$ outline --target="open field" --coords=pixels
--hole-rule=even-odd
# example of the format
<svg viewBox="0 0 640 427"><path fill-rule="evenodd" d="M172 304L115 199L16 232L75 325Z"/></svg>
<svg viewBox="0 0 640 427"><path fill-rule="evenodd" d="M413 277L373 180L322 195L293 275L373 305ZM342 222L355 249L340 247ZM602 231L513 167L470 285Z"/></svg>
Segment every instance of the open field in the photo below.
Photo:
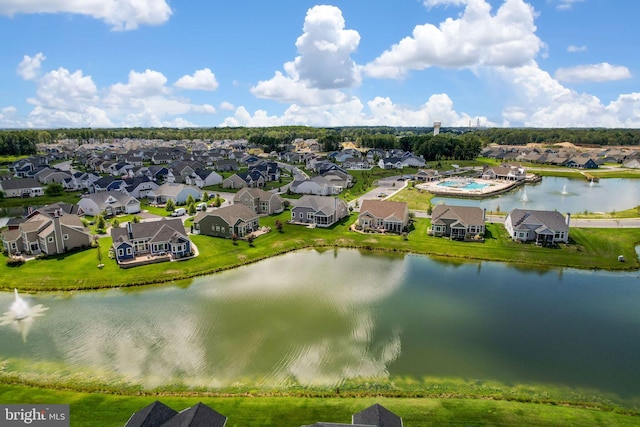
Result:
<svg viewBox="0 0 640 427"><path fill-rule="evenodd" d="M378 396L350 398L340 397L255 397L251 395L214 397L205 395L180 397L171 395L133 396L99 393L87 393L37 388L15 385L0 385L0 400L4 403L70 403L71 426L104 427L124 425L132 413L157 400L179 411L197 403L202 402L228 417L227 427L259 426L264 427L296 427L321 421L351 423L351 415L377 402L402 417L404 425L414 427L456 425L546 426L633 426L640 424L640 417L637 412L616 408L603 408L596 405L575 406L565 402L533 403L515 400L495 400L490 397L464 398L451 393L442 397L402 398L393 398Z"/></svg>

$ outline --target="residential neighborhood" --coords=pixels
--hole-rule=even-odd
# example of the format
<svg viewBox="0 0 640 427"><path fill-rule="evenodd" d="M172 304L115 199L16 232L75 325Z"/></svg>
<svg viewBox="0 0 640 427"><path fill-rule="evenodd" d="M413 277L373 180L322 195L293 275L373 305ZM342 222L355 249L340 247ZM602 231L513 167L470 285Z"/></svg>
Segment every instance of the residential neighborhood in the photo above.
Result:
<svg viewBox="0 0 640 427"><path fill-rule="evenodd" d="M301 140L275 157L249 153L247 141L234 141L226 143L163 143L138 141L127 149L97 144L85 144L67 151L64 144L46 154L16 161L11 168L13 175L0 178L0 189L5 197L32 198L42 196L49 185L60 184L67 191L83 191L73 214L67 213L44 221L43 217L25 216L20 226L3 232L3 245L9 253L34 253L53 254L89 245L85 230L76 244L74 239L61 245L56 234L46 235L45 243L53 237L58 249L36 243L31 231L43 234L48 223L55 221L75 227L70 234L75 236L81 227L83 217L94 218L101 215L107 218L142 214L146 205L162 207L170 202L185 215L188 199L200 203L190 228L192 233L215 237L244 238L260 229L260 216L277 215L290 208L288 223L326 229L347 217L354 206L340 196L354 185L353 171L387 170L398 171L404 182L440 184L456 174L491 182L513 182L506 189L529 180L527 169L516 162L548 163L569 168L594 169L607 161L634 166L639 160L638 151L609 149L583 152L563 148L557 149L524 148L516 146L489 146L481 153L488 158L504 161L500 166L489 165L474 171L454 165L454 171L440 171L431 167L421 157L407 151L374 149L360 150L346 144L344 149L324 154L320 153L314 143ZM545 245L569 242L569 214L566 218L556 212L514 209L506 214L505 229L514 241ZM405 202L387 200L388 193L382 192L377 197L363 198L355 208L357 216L352 225L357 232L410 233L412 213ZM481 241L485 231L486 211L479 208L443 204L432 207L429 235L465 241ZM164 252L177 259L185 255L187 227L176 245L168 241L154 250L134 243L154 237L147 235L154 226L143 227L143 237L134 237L121 230L141 232L137 224L115 232L119 239L115 258L119 261L148 252L152 254ZM202 200L221 191L231 191L226 205L212 208ZM462 196L456 185L437 189L445 193L455 191ZM303 166L312 175L293 172ZM407 168L414 168L411 174L402 173ZM170 227L161 221L156 226ZM81 166L83 170L76 170L73 165ZM298 196L287 200L288 195Z"/></svg>

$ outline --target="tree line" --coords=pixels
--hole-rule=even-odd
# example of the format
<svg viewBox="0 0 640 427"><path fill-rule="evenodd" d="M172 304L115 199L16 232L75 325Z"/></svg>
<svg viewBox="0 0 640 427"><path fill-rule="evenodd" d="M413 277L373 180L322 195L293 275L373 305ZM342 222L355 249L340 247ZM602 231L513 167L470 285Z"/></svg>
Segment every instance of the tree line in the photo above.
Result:
<svg viewBox="0 0 640 427"><path fill-rule="evenodd" d="M289 144L298 139L316 139L324 152L339 150L343 141L354 141L359 147L389 149L397 148L415 152L430 160L443 157L461 159L467 159L477 155L483 146L493 143L504 145L524 145L528 143L554 144L560 142L569 142L584 146L640 145L640 129L606 129L602 128L586 129L555 128L551 129L523 128L494 128L484 129L462 128L442 128L440 135L434 136L432 127L345 127L319 128L303 126L281 126L265 128L138 128L117 128L95 129L90 128L35 130L0 130L0 155L35 155L37 144L47 144L66 139L76 140L80 144L92 142L102 143L120 139L181 140L247 140L250 144L263 148L266 152L286 150Z"/></svg>

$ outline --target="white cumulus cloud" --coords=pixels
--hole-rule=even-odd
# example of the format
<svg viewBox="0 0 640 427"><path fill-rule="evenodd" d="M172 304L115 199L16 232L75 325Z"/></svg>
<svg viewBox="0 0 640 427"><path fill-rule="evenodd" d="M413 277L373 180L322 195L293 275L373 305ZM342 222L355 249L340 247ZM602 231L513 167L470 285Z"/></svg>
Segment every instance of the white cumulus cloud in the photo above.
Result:
<svg viewBox="0 0 640 427"><path fill-rule="evenodd" d="M184 117L193 114L210 115L217 113L215 107L209 104L194 104L190 99L173 94L171 87L167 87L167 78L160 72L148 69L143 72L130 71L127 82L119 82L103 88L98 87L91 76L83 74L82 70L70 71L63 67L49 71L38 77L39 73L26 74L37 84L35 96L26 100L33 108L26 117L18 117L15 107L6 107L0 111L0 124L4 127L35 127L39 128L68 127L159 126L184 127L196 125ZM34 62L45 58L41 53L31 58L27 57L20 63L24 70L39 70L41 66L33 67Z"/></svg>
<svg viewBox="0 0 640 427"><path fill-rule="evenodd" d="M395 104L389 97L376 97L365 104L357 97L353 97L340 103L325 105L302 105L292 104L281 116L269 115L265 110L256 110L253 115L244 107L237 108L233 116L226 118L221 125L233 127L241 126L254 127L287 125L334 126L429 126L435 121L441 121L449 126L467 126L470 120L474 123L479 119L484 124L493 125L486 117L472 117L464 113L459 113L455 111L452 100L445 94L434 94L424 104L416 108Z"/></svg>
<svg viewBox="0 0 640 427"><path fill-rule="evenodd" d="M340 89L358 86L361 81L359 68L350 56L356 49L360 40L359 34L353 30L345 29L345 23L341 10L333 6L321 5L308 9L303 28L303 34L296 40L296 46L300 55L283 66L285 73L277 71L270 80L261 81L250 90L255 97L275 100L279 102L306 105L318 105L345 102L346 96Z"/></svg>
<svg viewBox="0 0 640 427"><path fill-rule="evenodd" d="M103 21L111 26L113 30L134 30L140 25L158 25L167 21L173 12L165 0L2 0L0 4L0 15L12 16L18 14L55 13L65 13L86 15Z"/></svg>
<svg viewBox="0 0 640 427"><path fill-rule="evenodd" d="M296 40L296 46L300 55L294 61L299 78L308 82L310 87L320 89L330 89L351 87L360 83L360 78L357 66L350 56L358 47L360 40L360 36L356 30L345 29L345 22L341 10L334 6L319 5L308 10L303 27L303 34Z"/></svg>
<svg viewBox="0 0 640 427"><path fill-rule="evenodd" d="M204 69L195 71L193 75L186 75L177 80L174 84L174 86L184 89L194 90L213 91L217 89L219 85L214 74L209 68L204 68Z"/></svg>
<svg viewBox="0 0 640 427"><path fill-rule="evenodd" d="M33 80L39 76L41 71L42 62L47 58L40 52L32 57L24 55L23 59L19 64L17 68L17 73L25 80Z"/></svg>
<svg viewBox="0 0 640 427"><path fill-rule="evenodd" d="M400 41L364 67L366 73L370 76L378 78L402 78L411 70L420 70L435 66L447 68L459 68L481 66L499 66L516 67L524 64L533 59L544 45L535 33L536 29L534 22L535 14L533 8L522 0L505 0L494 15L491 14L491 6L486 0L446 1L437 0L426 3L431 5L448 4L466 4L465 10L458 19L448 18L437 27L432 24L417 25L414 29L412 35Z"/></svg>
<svg viewBox="0 0 640 427"><path fill-rule="evenodd" d="M628 79L632 77L630 70L624 66L615 66L608 63L593 64L581 65L565 68L559 68L555 73L555 78L560 81L576 83L583 82L601 82Z"/></svg>
<svg viewBox="0 0 640 427"><path fill-rule="evenodd" d="M512 92L519 96L503 110L504 126L555 127L640 127L640 94L636 93L620 95L617 99L605 105L598 97L585 93L580 93L565 87L547 72L539 68L538 64L533 61L526 66L510 69L506 68L498 69L498 73L511 88Z"/></svg>

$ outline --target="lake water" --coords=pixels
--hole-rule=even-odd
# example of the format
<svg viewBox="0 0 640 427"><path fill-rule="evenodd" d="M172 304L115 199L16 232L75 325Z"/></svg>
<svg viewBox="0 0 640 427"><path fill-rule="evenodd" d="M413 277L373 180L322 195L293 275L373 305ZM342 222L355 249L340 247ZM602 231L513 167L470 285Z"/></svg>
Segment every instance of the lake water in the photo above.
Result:
<svg viewBox="0 0 640 427"><path fill-rule="evenodd" d="M307 384L338 385L345 379L363 377L432 377L494 380L509 384L555 384L572 387L584 387L618 395L622 399L640 403L640 276L639 272L616 273L570 270L525 270L497 263L453 264L413 255L383 255L346 249L322 251L300 251L234 270L193 280L188 286L171 285L134 289L26 297L31 305L41 304L49 309L31 323L28 331L20 331L19 323L0 326L0 359L24 358L42 367L44 362L62 363L70 373L112 377L151 386L180 382L192 386L220 387L239 383L260 385ZM0 294L0 307L8 308L14 300L13 293Z"/></svg>
<svg viewBox="0 0 640 427"><path fill-rule="evenodd" d="M546 210L557 210L563 213L581 213L586 210L590 212L607 212L625 210L640 205L640 180L626 179L602 179L597 183L592 184L586 180L572 179L557 177L544 177L541 183L523 186L511 192L494 197L478 200L441 197L435 197L432 201L433 205L442 204L476 206L492 211L500 210L504 212L508 212L515 208L522 208Z"/></svg>

